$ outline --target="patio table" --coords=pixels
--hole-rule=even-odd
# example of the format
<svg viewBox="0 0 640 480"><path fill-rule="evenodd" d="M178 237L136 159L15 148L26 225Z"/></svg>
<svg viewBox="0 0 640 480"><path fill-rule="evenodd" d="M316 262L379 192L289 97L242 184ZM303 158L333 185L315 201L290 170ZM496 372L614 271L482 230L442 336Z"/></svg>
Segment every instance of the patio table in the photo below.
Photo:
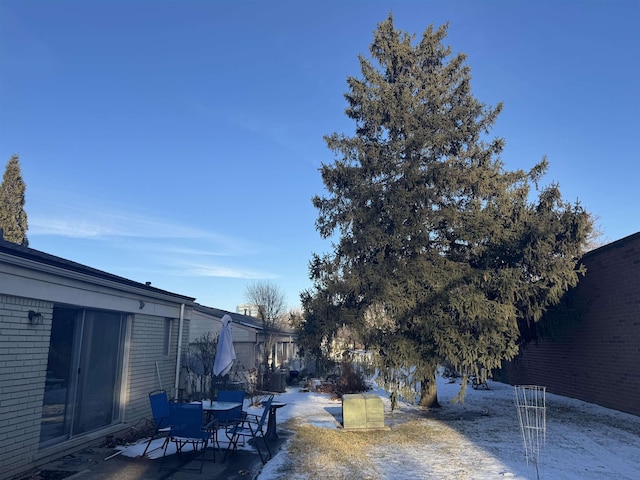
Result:
<svg viewBox="0 0 640 480"><path fill-rule="evenodd" d="M211 422L211 417L215 415L216 412L223 412L232 410L236 408L242 409L243 404L238 402L218 401L204 400L201 402L192 402L195 403L201 403L203 410L207 417L207 423Z"/></svg>
<svg viewBox="0 0 640 480"><path fill-rule="evenodd" d="M211 428L211 424L215 421L210 418L215 417L215 412L223 412L232 410L236 408L242 408L243 404L238 402L216 401L204 400L200 402L191 402L194 403L201 403L203 411L207 418L206 423L212 433L215 444L221 449L219 444L216 427Z"/></svg>
<svg viewBox="0 0 640 480"><path fill-rule="evenodd" d="M201 403L205 412L219 412L231 410L238 407L242 407L243 405L242 403L236 402L218 401L204 400Z"/></svg>

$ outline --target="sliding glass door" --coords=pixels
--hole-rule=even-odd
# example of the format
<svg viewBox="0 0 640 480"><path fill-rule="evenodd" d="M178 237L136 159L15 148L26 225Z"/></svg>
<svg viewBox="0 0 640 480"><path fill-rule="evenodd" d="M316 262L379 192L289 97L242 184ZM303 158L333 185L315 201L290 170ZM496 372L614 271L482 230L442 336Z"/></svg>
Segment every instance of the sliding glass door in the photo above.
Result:
<svg viewBox="0 0 640 480"><path fill-rule="evenodd" d="M119 403L122 374L122 361L126 320L125 315L115 312L100 311L58 307L54 308L41 427L40 445L45 446L87 432L108 426L120 418Z"/></svg>

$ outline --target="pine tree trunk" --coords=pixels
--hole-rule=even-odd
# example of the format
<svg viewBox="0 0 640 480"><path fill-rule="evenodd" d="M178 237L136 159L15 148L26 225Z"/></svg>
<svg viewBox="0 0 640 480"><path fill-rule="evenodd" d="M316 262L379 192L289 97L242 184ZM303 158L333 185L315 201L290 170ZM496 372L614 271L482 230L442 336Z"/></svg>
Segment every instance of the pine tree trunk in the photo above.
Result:
<svg viewBox="0 0 640 480"><path fill-rule="evenodd" d="M421 382L421 394L419 404L421 407L434 408L440 408L441 406L438 401L437 394L437 387L435 379L435 374L431 376L426 378Z"/></svg>

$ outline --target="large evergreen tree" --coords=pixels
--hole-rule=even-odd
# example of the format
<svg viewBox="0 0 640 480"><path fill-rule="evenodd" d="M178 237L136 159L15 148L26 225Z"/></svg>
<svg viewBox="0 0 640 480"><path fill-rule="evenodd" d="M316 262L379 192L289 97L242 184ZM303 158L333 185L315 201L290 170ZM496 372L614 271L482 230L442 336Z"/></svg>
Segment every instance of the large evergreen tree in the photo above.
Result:
<svg viewBox="0 0 640 480"><path fill-rule="evenodd" d="M28 228L27 218L27 214L24 209L25 201L25 193L26 187L22 178L18 155L13 155L7 163L0 188L0 227L4 232L4 239L24 246L28 246L27 232Z"/></svg>
<svg viewBox="0 0 640 480"><path fill-rule="evenodd" d="M545 157L529 171L507 171L500 157L504 141L487 137L502 107L486 107L472 95L470 70L462 54L452 55L450 49L442 44L448 27L428 27L418 44L412 36L395 29L391 15L375 30L369 59L360 56L361 78L348 77L346 116L355 121L355 136L335 133L324 138L335 159L320 168L327 195L312 200L319 213L316 227L322 237L335 239L332 253L312 256L309 272L315 288L302 294L306 320L300 326L300 342L308 348L330 339L345 325L361 335L361 340L372 353L390 389L420 381L422 406L438 405L433 374L442 362L453 364L463 375L483 375L517 353L520 331L538 320L548 306L558 303L564 292L576 284L583 269L578 260L591 224L589 215L577 204L564 203L557 184L539 188L539 180L548 168Z"/></svg>

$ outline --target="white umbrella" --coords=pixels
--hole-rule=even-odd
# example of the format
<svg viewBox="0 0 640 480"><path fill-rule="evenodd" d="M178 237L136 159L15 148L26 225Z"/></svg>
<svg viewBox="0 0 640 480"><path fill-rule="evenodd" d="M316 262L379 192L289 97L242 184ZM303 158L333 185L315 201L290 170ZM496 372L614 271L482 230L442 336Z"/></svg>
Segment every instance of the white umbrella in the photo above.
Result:
<svg viewBox="0 0 640 480"><path fill-rule="evenodd" d="M228 314L225 314L222 319L222 327L219 334L214 363L213 368L214 375L219 376L224 376L229 372L236 358L232 335L231 318Z"/></svg>

